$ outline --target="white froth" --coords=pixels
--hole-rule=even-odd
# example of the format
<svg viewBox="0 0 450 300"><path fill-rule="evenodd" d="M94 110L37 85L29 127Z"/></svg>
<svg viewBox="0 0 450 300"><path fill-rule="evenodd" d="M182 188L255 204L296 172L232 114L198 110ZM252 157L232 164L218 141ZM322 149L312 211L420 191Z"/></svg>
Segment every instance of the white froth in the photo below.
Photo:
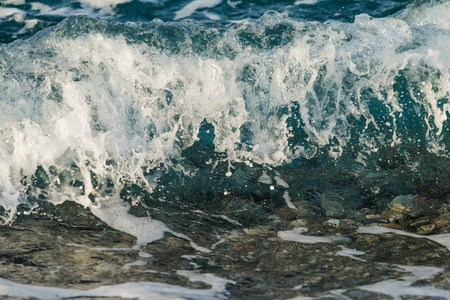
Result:
<svg viewBox="0 0 450 300"><path fill-rule="evenodd" d="M352 259L358 260L361 261L367 261L365 260L355 256L356 255L364 255L365 253L366 252L355 250L357 249L350 249L343 246L340 246L342 250L338 251L336 254L336 255L348 257Z"/></svg>
<svg viewBox="0 0 450 300"><path fill-rule="evenodd" d="M297 210L297 207L291 202L291 198L288 192L289 191L285 191L283 195L283 199L284 198L286 203L288 207L292 209Z"/></svg>
<svg viewBox="0 0 450 300"><path fill-rule="evenodd" d="M443 270L435 267L423 266L409 266L395 265L400 269L406 272L414 274L404 276L397 279L391 279L368 285L354 287L353 289L360 289L390 296L395 300L401 300L408 296L431 297L435 297L450 298L450 291L446 290L437 289L432 286L412 286L417 281L427 279L434 275L443 271ZM349 298L343 294L348 291L345 289L331 290L321 297L332 296L333 298L339 298L344 297L345 299ZM316 298L304 297L301 296L290 299L293 300L297 300L318 299Z"/></svg>
<svg viewBox="0 0 450 300"><path fill-rule="evenodd" d="M25 4L25 0L1 0L0 3L1 4L2 4L9 5L7 4L14 5L23 5Z"/></svg>
<svg viewBox="0 0 450 300"><path fill-rule="evenodd" d="M0 18L5 18L14 15L23 15L27 14L25 12L21 10L16 8L4 7L0 6Z"/></svg>
<svg viewBox="0 0 450 300"><path fill-rule="evenodd" d="M450 251L450 233L445 233L447 234L440 234L430 235L426 236L426 238L434 241L444 246Z"/></svg>
<svg viewBox="0 0 450 300"><path fill-rule="evenodd" d="M205 273L201 274L194 271L182 270L180 270L176 273L182 276L187 277L190 281L197 282L203 282L211 286L213 290L221 291L225 291L226 289L226 285L229 284L235 284L235 282L231 280L225 279L217 276L217 275L209 273Z"/></svg>
<svg viewBox="0 0 450 300"><path fill-rule="evenodd" d="M133 267L138 267L147 265L147 262L145 261L139 260L134 262L126 264L122 267L122 269L127 270L131 269Z"/></svg>
<svg viewBox="0 0 450 300"><path fill-rule="evenodd" d="M182 9L177 12L176 12L174 20L176 20L187 17L191 15L199 9L206 8L211 8L216 6L222 3L222 0L194 0L188 4L182 8Z"/></svg>
<svg viewBox="0 0 450 300"><path fill-rule="evenodd" d="M133 0L78 0L82 5L99 9L100 8L104 8L110 6L115 6L119 4L127 3Z"/></svg>
<svg viewBox="0 0 450 300"><path fill-rule="evenodd" d="M17 212L17 211L16 207L25 199L20 199L23 197L21 197L19 192L13 192L11 191L13 187L6 185L4 189L5 191L1 192L1 204L6 208L9 213L8 217L5 220L7 223L12 221L15 216ZM4 176L6 172L0 172L0 181ZM5 178L5 180L9 179L10 178ZM7 192L10 190L11 192ZM1 163L0 166L1 168Z"/></svg>
<svg viewBox="0 0 450 300"><path fill-rule="evenodd" d="M399 230L376 225L372 225L374 226L360 227L358 229L358 233L377 234L392 233L400 235L408 236L416 238L422 238L429 239L444 246L450 251L450 233L430 235L421 235Z"/></svg>
<svg viewBox="0 0 450 300"><path fill-rule="evenodd" d="M44 15L64 16L87 15L95 17L109 17L115 15L114 8L118 4L130 2L132 0L110 0L106 1L100 0L84 0L79 2L81 3L81 8L75 8L68 6L58 8L56 7L52 7L43 3L35 2L30 3L32 10L39 11L39 14Z"/></svg>
<svg viewBox="0 0 450 300"><path fill-rule="evenodd" d="M232 219L225 215L220 215L220 217L233 224L238 226L243 227L243 225L237 221Z"/></svg>
<svg viewBox="0 0 450 300"><path fill-rule="evenodd" d="M178 235L171 230L162 222L146 217L139 218L132 215L128 214L129 207L121 201L111 201L108 203L102 202L96 206L91 206L92 213L111 227L117 230L127 233L136 237L137 238L136 245L133 249L137 249L142 246L162 238L164 236L164 232L170 232Z"/></svg>
<svg viewBox="0 0 450 300"><path fill-rule="evenodd" d="M296 5L314 5L318 3L320 1L318 0L299 0L294 3Z"/></svg>
<svg viewBox="0 0 450 300"><path fill-rule="evenodd" d="M289 188L289 184L288 184L279 176L275 176L274 178L276 182L276 184L285 188Z"/></svg>
<svg viewBox="0 0 450 300"><path fill-rule="evenodd" d="M284 240L297 242L302 243L310 244L321 243L332 243L332 240L330 238L317 236L309 236L301 234L305 232L309 229L302 227L297 227L293 229L286 231L279 231L277 235L279 237Z"/></svg>
<svg viewBox="0 0 450 300"><path fill-rule="evenodd" d="M262 172L264 173L258 178L258 182L269 185L271 185L273 181L272 182L272 178L268 175L267 174L266 172Z"/></svg>
<svg viewBox="0 0 450 300"><path fill-rule="evenodd" d="M189 260L192 260L196 258L202 258L201 256L195 255L181 255L181 257Z"/></svg>
<svg viewBox="0 0 450 300"><path fill-rule="evenodd" d="M221 20L221 17L217 14L206 11L202 12L205 16L211 20L215 20L216 21Z"/></svg>
<svg viewBox="0 0 450 300"><path fill-rule="evenodd" d="M200 252L207 253L211 253L212 251L212 250L198 245L195 243L191 241L190 243L191 247Z"/></svg>
<svg viewBox="0 0 450 300"><path fill-rule="evenodd" d="M149 258L153 256L154 255L141 251L138 253L139 256L145 258Z"/></svg>
<svg viewBox="0 0 450 300"><path fill-rule="evenodd" d="M179 275L185 276L194 281L202 281L212 286L212 289L193 289L161 283L145 282L133 282L115 285L103 286L89 290L66 289L43 286L36 286L24 284L20 284L0 278L0 295L15 297L25 297L49 300L65 298L92 297L117 297L139 299L145 300L148 299L162 300L169 299L184 299L185 297L195 299L225 299L225 284L234 282L208 274L197 275L189 273Z"/></svg>
<svg viewBox="0 0 450 300"><path fill-rule="evenodd" d="M32 10L36 10L40 12L41 14L45 14L50 13L53 9L53 8L45 4L38 2L33 2L29 4L31 4L31 8Z"/></svg>
<svg viewBox="0 0 450 300"><path fill-rule="evenodd" d="M91 247L84 245L73 243L69 243L65 245L73 247L88 249L89 250L101 252L106 251L131 251L135 249L130 248L118 248L100 247Z"/></svg>
<svg viewBox="0 0 450 300"><path fill-rule="evenodd" d="M235 1L227 0L227 4L231 7L234 8L238 7L236 6L242 3L242 1Z"/></svg>
<svg viewBox="0 0 450 300"><path fill-rule="evenodd" d="M371 285L361 286L357 288L361 289L386 294L391 296L396 300L404 299L405 296L441 297L450 298L450 291L446 290L437 289L432 286L412 286L412 283L420 280L427 279L436 274L444 270L435 267L421 266L397 266L407 272L412 272L413 276L406 276L399 279L393 279L380 282Z"/></svg>
<svg viewBox="0 0 450 300"><path fill-rule="evenodd" d="M214 244L213 244L211 248L214 249L219 245L226 242L226 240L224 239L220 239L219 241Z"/></svg>

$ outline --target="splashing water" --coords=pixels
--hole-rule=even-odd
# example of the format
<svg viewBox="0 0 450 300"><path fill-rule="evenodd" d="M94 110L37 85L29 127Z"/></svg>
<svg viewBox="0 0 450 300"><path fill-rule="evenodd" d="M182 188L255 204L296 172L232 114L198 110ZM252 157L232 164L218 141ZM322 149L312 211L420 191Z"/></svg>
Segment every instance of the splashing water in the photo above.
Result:
<svg viewBox="0 0 450 300"><path fill-rule="evenodd" d="M119 198L120 191L127 183L137 183L152 193L158 186L159 178L169 170L193 177L202 166L224 164L231 168L240 163L275 167L323 156L329 161L361 164L369 170L375 164L381 149L392 149L408 158L418 152L447 156L449 144L447 117L450 111L449 27L445 16L450 14L448 2L431 2L411 6L394 17L374 18L364 14L356 16L354 23L327 22L323 23L298 21L271 10L258 20L223 26L214 23L191 21L175 23L156 20L146 23L113 23L82 16L71 17L25 41L20 40L0 47L1 98L0 127L0 188L5 217L11 221L17 205L41 197L57 203L71 197L86 206L106 197ZM196 167L188 160L190 151L198 151Z"/></svg>

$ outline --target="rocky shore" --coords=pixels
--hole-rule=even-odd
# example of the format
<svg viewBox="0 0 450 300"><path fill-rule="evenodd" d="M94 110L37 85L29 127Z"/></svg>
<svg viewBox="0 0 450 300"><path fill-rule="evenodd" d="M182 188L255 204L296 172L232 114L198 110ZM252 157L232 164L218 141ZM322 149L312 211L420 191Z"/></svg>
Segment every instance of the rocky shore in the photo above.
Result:
<svg viewBox="0 0 450 300"><path fill-rule="evenodd" d="M124 293L114 292L114 289L98 290L123 284L148 282L158 284L152 288L161 299L183 298L190 299L331 299L446 299L450 297L450 219L447 208L443 206L438 214L413 217L409 214L392 216L401 204L407 212L405 200L396 206L391 205L380 211L363 209L349 218L314 215L312 208L301 202L272 211L266 222L256 221L246 224L236 215L219 215L197 210L173 213L162 220L188 236L190 240L167 233L159 240L139 248L135 246L136 238L126 233L115 230L97 219L91 212L74 202L67 201L59 205L41 205L38 209L19 215L12 225L0 227L0 277L5 281L0 283L0 299L44 299L51 294L54 299L153 299L147 294L131 289ZM32 294L35 287L49 287L43 294ZM176 287L170 293L164 287ZM55 294L55 288L64 289ZM15 288L13 284L22 284Z"/></svg>

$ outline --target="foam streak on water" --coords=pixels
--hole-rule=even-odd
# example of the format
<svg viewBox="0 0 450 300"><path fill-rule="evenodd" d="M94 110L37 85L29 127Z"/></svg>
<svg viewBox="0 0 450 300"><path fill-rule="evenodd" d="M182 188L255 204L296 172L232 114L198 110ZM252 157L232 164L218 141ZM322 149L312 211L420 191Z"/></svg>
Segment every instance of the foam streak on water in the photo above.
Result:
<svg viewBox="0 0 450 300"><path fill-rule="evenodd" d="M39 299L54 299L84 297L122 297L140 299L184 299L184 297L199 299L225 299L224 293L225 291L225 284L231 281L217 277L211 274L205 274L199 275L191 274L187 271L180 271L180 275L191 277L193 281L200 281L211 284L212 288L203 290L199 289L191 289L162 283L142 282L129 283L99 287L91 290L85 290L67 289L21 284L16 283L0 278L0 294L13 297L33 297Z"/></svg>

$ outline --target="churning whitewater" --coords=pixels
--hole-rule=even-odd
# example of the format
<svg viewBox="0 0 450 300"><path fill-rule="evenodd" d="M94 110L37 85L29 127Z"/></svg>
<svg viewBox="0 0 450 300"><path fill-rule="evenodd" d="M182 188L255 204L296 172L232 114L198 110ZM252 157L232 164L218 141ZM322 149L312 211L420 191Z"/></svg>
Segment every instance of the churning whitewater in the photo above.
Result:
<svg viewBox="0 0 450 300"><path fill-rule="evenodd" d="M231 173L236 163L257 164L274 167L318 156L331 160L342 160L351 167L351 159L370 169L372 154L386 147L401 153L406 159L414 153L430 152L439 156L448 155L449 139L448 123L450 83L449 25L446 18L450 13L449 2L430 2L411 6L395 16L377 19L365 14L357 15L353 23L299 21L273 11L267 12L258 20L226 25L198 21L131 23L108 22L85 16L70 17L54 27L47 28L28 40L18 40L0 47L1 82L0 143L0 187L6 219L12 220L17 205L27 202L33 185L33 198L45 192L45 197L56 203L71 198L87 206L105 196L117 198L125 182L138 183L150 191L158 187L158 178L169 169L194 176L197 168L184 165L183 153L196 143L208 145L205 164L227 163Z"/></svg>

